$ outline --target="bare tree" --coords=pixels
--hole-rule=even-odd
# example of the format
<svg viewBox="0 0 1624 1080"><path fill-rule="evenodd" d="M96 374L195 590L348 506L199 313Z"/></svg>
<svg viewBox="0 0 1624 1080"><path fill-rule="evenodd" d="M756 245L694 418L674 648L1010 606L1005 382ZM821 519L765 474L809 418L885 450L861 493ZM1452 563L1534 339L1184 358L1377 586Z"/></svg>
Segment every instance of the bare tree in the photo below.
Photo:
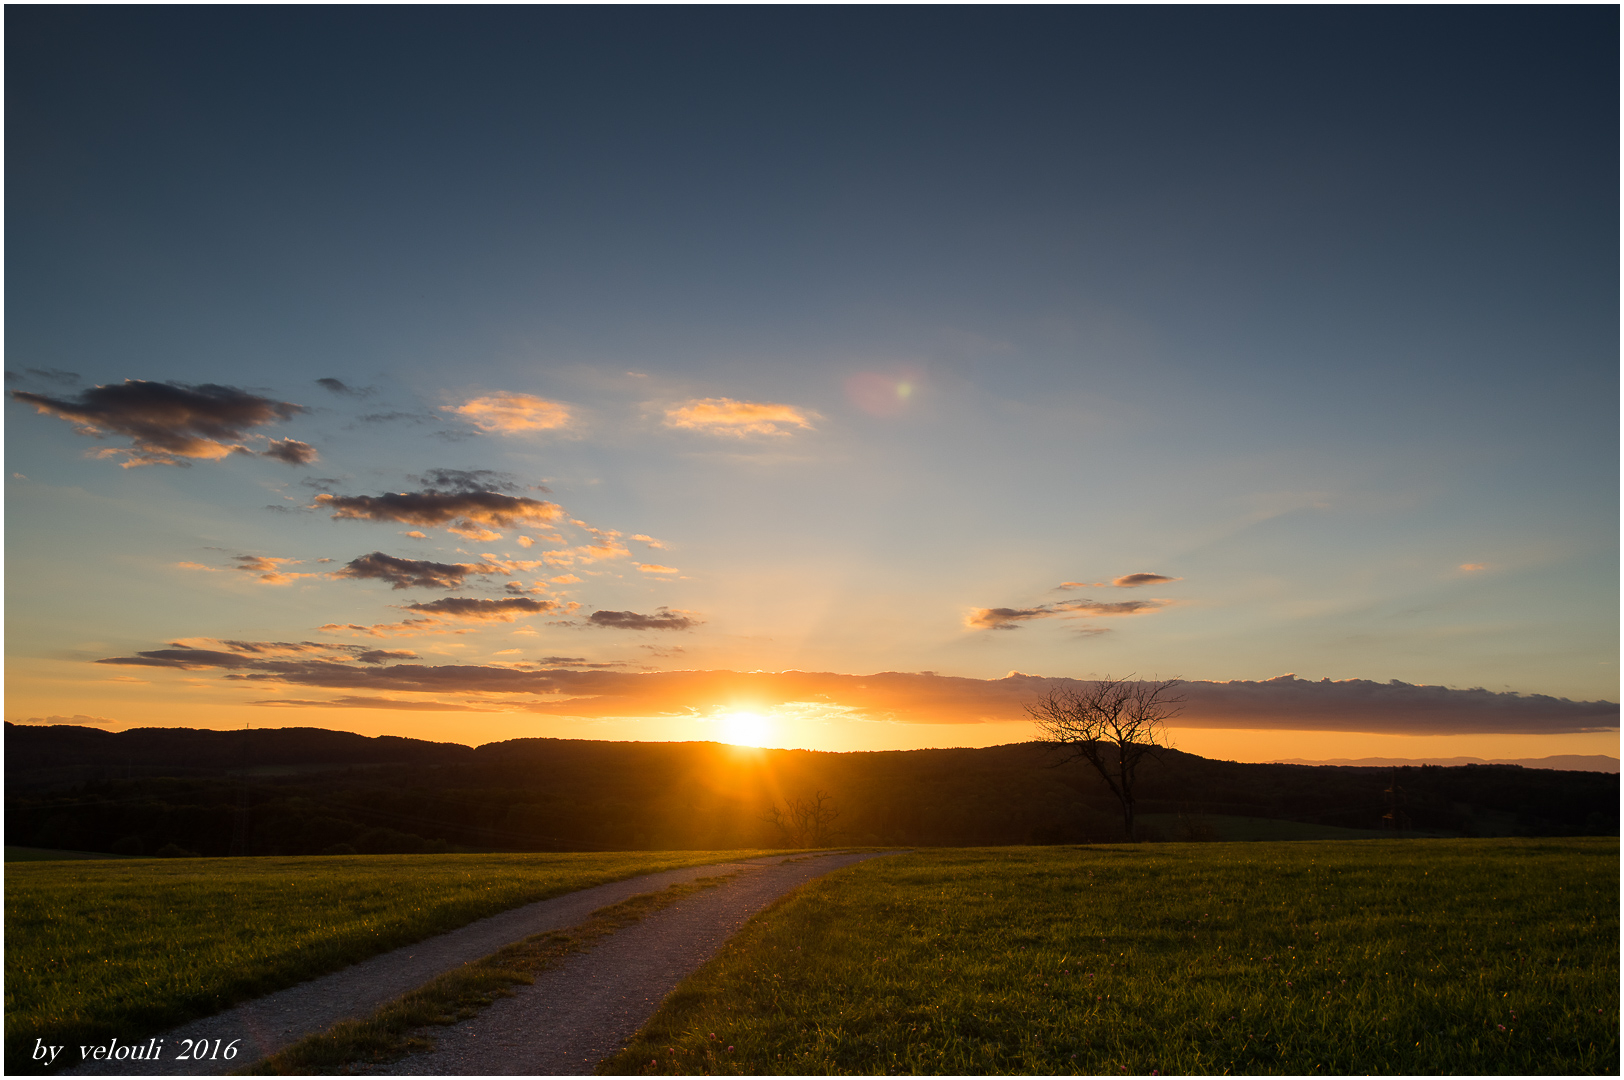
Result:
<svg viewBox="0 0 1624 1080"><path fill-rule="evenodd" d="M787 847L807 847L814 848L828 846L836 834L833 823L839 816L831 796L820 790L809 800L794 798L787 800L786 808L781 810L775 803L766 813L765 819L778 829Z"/></svg>
<svg viewBox="0 0 1624 1080"><path fill-rule="evenodd" d="M1127 840L1134 840L1136 769L1146 756L1156 756L1166 747L1165 722L1179 714L1184 697L1171 694L1181 680L1135 681L1132 675L1119 679L1106 678L1078 686L1052 689L1043 699L1024 706L1039 727L1043 741L1053 744L1062 755L1059 765L1082 757L1096 770L1120 803Z"/></svg>

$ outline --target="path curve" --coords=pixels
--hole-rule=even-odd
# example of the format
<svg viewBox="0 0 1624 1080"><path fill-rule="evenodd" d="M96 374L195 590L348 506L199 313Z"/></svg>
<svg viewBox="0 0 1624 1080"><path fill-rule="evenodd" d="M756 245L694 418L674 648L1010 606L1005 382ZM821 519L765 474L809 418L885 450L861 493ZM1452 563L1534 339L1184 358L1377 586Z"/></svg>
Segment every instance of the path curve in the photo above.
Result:
<svg viewBox="0 0 1624 1080"><path fill-rule="evenodd" d="M428 1029L436 1049L372 1069L355 1069L379 1075L590 1075L600 1061L618 1051L652 1017L668 993L711 958L753 915L795 888L836 869L893 852L835 854L777 861L777 865L752 866L725 885L692 895L612 935L589 952L573 955L558 967L538 974L533 985L514 987L514 996L499 999L470 1020L449 1028Z"/></svg>
<svg viewBox="0 0 1624 1080"><path fill-rule="evenodd" d="M561 972L578 970L621 940L653 923L667 925L667 917L681 909L698 922L674 925L669 934L696 933L708 942L722 924L729 927L696 962L670 982L672 987L711 955L749 917L782 894L823 873L874 856L865 854L767 858L693 866L612 882L519 907L242 1004L224 1012L160 1033L131 1034L119 1042L150 1046L149 1038L161 1040L162 1052L158 1060L87 1061L62 1070L65 1075L221 1075L269 1055L342 1020L364 1018L384 1004L461 965L487 956L504 946L542 932L565 929L585 921L591 912L636 896L699 878L737 872L740 876L726 886L696 894L612 936L594 950L574 956L560 968L538 975L536 986ZM193 1062L174 1060L183 1049L181 1039L239 1041L236 1059ZM437 1041L480 1023L490 1008L474 1019L437 1035ZM711 916L696 914L705 898L714 898L718 907ZM631 1031L637 1030L669 988L661 991ZM403 1069L388 1065L375 1071L388 1075L400 1074ZM431 1053L395 1063L403 1068ZM577 1064L561 1071L574 1074L584 1070ZM546 1069L524 1068L514 1072L535 1073ZM534 987L515 988L528 997ZM63 1056L79 1052L77 1047L67 1047ZM517 999L505 998L491 1009ZM475 1067L476 1074L494 1071Z"/></svg>

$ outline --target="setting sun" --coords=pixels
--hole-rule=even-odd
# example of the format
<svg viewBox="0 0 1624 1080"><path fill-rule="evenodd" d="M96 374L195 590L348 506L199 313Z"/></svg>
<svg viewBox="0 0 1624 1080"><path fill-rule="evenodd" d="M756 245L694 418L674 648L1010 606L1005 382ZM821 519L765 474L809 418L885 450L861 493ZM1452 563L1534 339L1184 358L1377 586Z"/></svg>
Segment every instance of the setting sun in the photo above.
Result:
<svg viewBox="0 0 1624 1080"><path fill-rule="evenodd" d="M748 711L741 711L722 715L718 718L722 728L720 741L730 744L759 747L764 746L772 734L773 726L769 719L757 713Z"/></svg>

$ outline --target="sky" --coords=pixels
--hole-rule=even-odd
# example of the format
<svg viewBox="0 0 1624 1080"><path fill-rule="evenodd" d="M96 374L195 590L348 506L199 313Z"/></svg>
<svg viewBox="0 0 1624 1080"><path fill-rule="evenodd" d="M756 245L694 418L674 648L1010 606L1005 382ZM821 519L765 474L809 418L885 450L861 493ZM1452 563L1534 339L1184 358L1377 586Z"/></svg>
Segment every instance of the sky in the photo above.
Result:
<svg viewBox="0 0 1624 1080"><path fill-rule="evenodd" d="M1597 7L481 8L7 7L6 12L6 718L15 722L224 728L310 726L478 744L508 738L709 739L838 750L990 745L1034 737L1024 706L1069 679L1185 679L1174 745L1228 759L1618 754L1618 10Z"/></svg>

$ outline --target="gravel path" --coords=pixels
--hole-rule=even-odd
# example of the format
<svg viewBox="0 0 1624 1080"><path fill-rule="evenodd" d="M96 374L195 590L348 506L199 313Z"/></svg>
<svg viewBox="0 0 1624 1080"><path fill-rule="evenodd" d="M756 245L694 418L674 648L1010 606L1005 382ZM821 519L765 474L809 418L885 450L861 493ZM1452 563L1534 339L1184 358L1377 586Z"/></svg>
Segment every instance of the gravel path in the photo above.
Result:
<svg viewBox="0 0 1624 1080"><path fill-rule="evenodd" d="M760 908L807 880L872 855L834 855L801 859L778 857L688 867L609 883L520 907L257 999L164 1033L134 1033L119 1042L151 1046L149 1039L161 1040L158 1059L87 1062L62 1070L67 1075L222 1075L345 1020L366 1017L380 1006L450 970L534 934L571 927L586 920L594 910L696 878L740 872L727 886L703 891L614 934L592 951L574 956L561 967L538 975L535 986L518 986L519 997L502 999L477 1017L453 1028L433 1030L442 1050L467 1029L472 1032L502 1006L529 999L546 984L567 997L602 997L604 978L597 975L597 958L610 956L625 938L647 938L650 925L671 927L652 936L649 955L641 961L663 989L619 960L606 976L647 1005L639 1014L629 1005L614 1015L634 1020L624 1034L599 1040L596 1032L622 1029L590 1015L557 1019L557 1024L584 1024L582 1037L608 1048L583 1067L579 1055L555 1072L589 1072L598 1059L614 1050L649 1017L668 991L712 955L722 942ZM548 1068L452 1067L449 1058L423 1069L419 1063L440 1058L439 1050L378 1070L384 1073L538 1073ZM175 1059L186 1048L181 1039L239 1041L236 1059L194 1062ZM486 1044L513 1041L483 1033ZM590 1053L571 1042L567 1054ZM79 1054L77 1046L65 1048L64 1056ZM571 972L575 983L556 981Z"/></svg>
<svg viewBox="0 0 1624 1080"><path fill-rule="evenodd" d="M612 935L589 952L571 956L562 966L538 974L533 985L514 987L514 996L499 999L472 1019L449 1028L426 1029L436 1048L369 1071L382 1075L590 1075L600 1060L618 1051L645 1024L676 985L700 967L757 912L796 887L833 870L877 856L873 854L842 854L792 860L767 860L777 865L752 866L723 886L694 894Z"/></svg>

